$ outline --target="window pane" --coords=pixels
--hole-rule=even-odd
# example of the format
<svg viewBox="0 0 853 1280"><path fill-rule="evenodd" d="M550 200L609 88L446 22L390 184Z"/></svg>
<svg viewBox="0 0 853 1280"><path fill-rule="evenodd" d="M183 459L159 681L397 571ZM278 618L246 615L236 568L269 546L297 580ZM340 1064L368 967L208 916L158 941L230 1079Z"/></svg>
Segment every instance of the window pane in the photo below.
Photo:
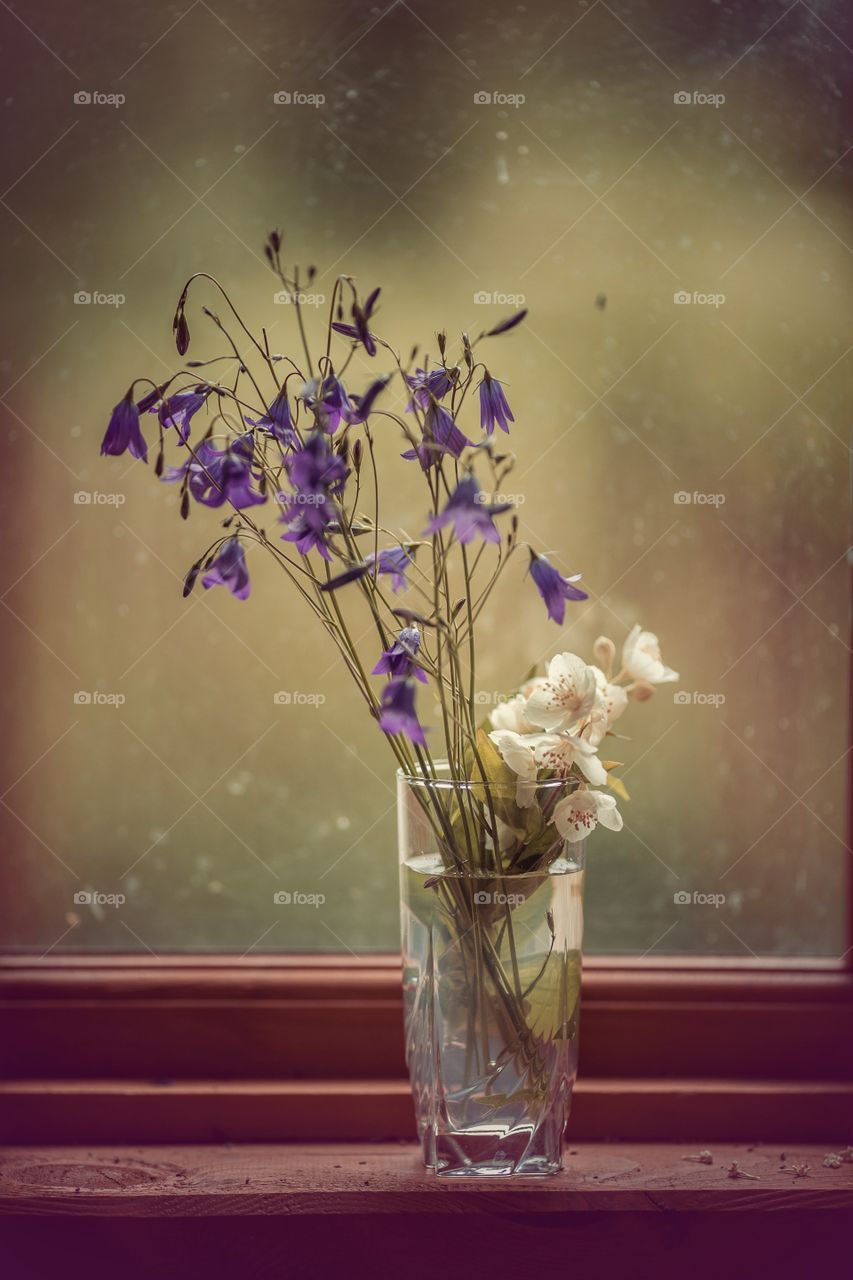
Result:
<svg viewBox="0 0 853 1280"><path fill-rule="evenodd" d="M165 378L174 366L171 308L191 271L213 271L277 351L296 350L293 308L279 304L260 249L271 225L283 226L285 260L317 263L316 293L328 297L338 270L383 287L380 331L404 352L439 329L480 331L527 300L529 321L494 347L494 361L511 389L522 536L583 576L592 597L555 630L517 567L484 618L478 683L485 701L515 687L532 662L568 647L587 655L601 632L620 642L636 621L656 630L681 680L629 714L618 750L632 796L621 835L598 830L589 850L587 933L590 950L839 956L843 951L849 669L848 566L851 328L851 139L840 108L850 90L851 19L839 0L820 10L760 3L733 14L712 3L675 12L662 2L492 11L468 1L378 9L362 4L242 5L230 0L190 7L181 19L139 6L108 31L93 3L42 5L28 27L3 16L10 127L2 177L6 308L3 369L5 550L0 625L5 653L2 941L9 950L378 950L398 945L393 756L363 709L333 647L259 555L247 605L217 591L180 599L183 574L217 532L215 516L197 508L181 522L176 491L129 458L97 457L108 414L133 377ZM418 478L395 460L400 440L389 431L379 450L399 482L385 492L387 524L419 535L425 513ZM228 349L191 302L192 352L198 359ZM212 286L193 296L225 314Z"/></svg>

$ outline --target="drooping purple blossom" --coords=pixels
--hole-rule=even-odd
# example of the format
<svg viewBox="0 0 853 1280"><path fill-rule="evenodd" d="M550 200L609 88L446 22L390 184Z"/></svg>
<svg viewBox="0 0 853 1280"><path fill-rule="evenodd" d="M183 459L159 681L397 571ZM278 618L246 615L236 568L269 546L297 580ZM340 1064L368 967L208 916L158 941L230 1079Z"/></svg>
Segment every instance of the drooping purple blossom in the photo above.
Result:
<svg viewBox="0 0 853 1280"><path fill-rule="evenodd" d="M326 560L332 559L325 541L330 527L337 515L335 501L341 494L349 472L344 460L332 451L322 431L314 431L304 444L286 457L285 465L294 493L282 496L287 505L281 519L289 528L283 538L296 544L297 549L304 555L316 548Z"/></svg>
<svg viewBox="0 0 853 1280"><path fill-rule="evenodd" d="M546 604L549 617L559 625L563 624L565 616L565 600L579 601L588 599L588 594L573 585L582 575L577 574L567 578L563 577L544 555L539 555L531 551L530 573L542 598Z"/></svg>
<svg viewBox="0 0 853 1280"><path fill-rule="evenodd" d="M378 556L372 553L366 557L366 563L371 569L375 561L378 567L377 573L391 575L391 588L394 593L398 594L407 589L409 584L405 575L410 565L414 563L413 549L402 545L397 547L383 549L378 552Z"/></svg>
<svg viewBox="0 0 853 1280"><path fill-rule="evenodd" d="M312 379L301 393L301 397L316 416L319 428L331 435L336 431L342 422L348 423L354 410L343 383L331 373L320 382L316 379Z"/></svg>
<svg viewBox="0 0 853 1280"><path fill-rule="evenodd" d="M390 375L375 380L368 388L363 396L352 396L351 400L352 406L348 418L350 424L364 423L368 418L372 410L374 402L379 394L384 390L390 380Z"/></svg>
<svg viewBox="0 0 853 1280"><path fill-rule="evenodd" d="M435 401L431 401L426 414L423 437L420 444L402 454L405 459L418 458L424 471L437 464L441 457L448 454L458 459L465 447L473 444L456 424L450 413Z"/></svg>
<svg viewBox="0 0 853 1280"><path fill-rule="evenodd" d="M303 493L339 493L348 475L348 469L343 459L332 450L322 433L314 431L303 445L285 459L285 465L290 481L296 490Z"/></svg>
<svg viewBox="0 0 853 1280"><path fill-rule="evenodd" d="M138 401L137 406L140 414L146 413L152 410L162 398L165 392L173 379L169 379L168 381L158 386L156 385Z"/></svg>
<svg viewBox="0 0 853 1280"><path fill-rule="evenodd" d="M493 337L509 331L522 322L528 313L528 309L526 307L500 322L482 336L487 337Z"/></svg>
<svg viewBox="0 0 853 1280"><path fill-rule="evenodd" d="M369 328L369 321L381 290L379 286L370 293L362 307L355 299L351 307L352 324L336 321L331 326L333 330L358 342L363 346L368 356L375 356L377 349L376 340Z"/></svg>
<svg viewBox="0 0 853 1280"><path fill-rule="evenodd" d="M238 537L231 537L224 542L202 580L202 584L205 589L220 585L226 586L234 597L241 600L248 599L250 592L250 583L244 550Z"/></svg>
<svg viewBox="0 0 853 1280"><path fill-rule="evenodd" d="M164 478L167 482L183 481L186 476L188 490L192 497L201 504L215 509L227 502L237 509L265 503L266 497L251 486L255 478L252 470L254 439L250 431L220 450L209 440L202 440L184 466L169 469Z"/></svg>
<svg viewBox="0 0 853 1280"><path fill-rule="evenodd" d="M291 414L290 407L285 388L283 386L270 406L269 411L260 418L256 420L249 418L245 419L249 424L268 432L285 448L295 447L298 443L298 437Z"/></svg>
<svg viewBox="0 0 853 1280"><path fill-rule="evenodd" d="M415 703L415 682L407 676L390 679L382 691L379 719L380 728L387 734L392 735L402 733L415 744L423 747L427 745L424 731L417 718Z"/></svg>
<svg viewBox="0 0 853 1280"><path fill-rule="evenodd" d="M102 442L100 451L102 455L118 456L129 450L132 456L147 463L147 445L140 428L140 417L138 408L133 399L131 387L124 399L113 409L107 429Z"/></svg>
<svg viewBox="0 0 853 1280"><path fill-rule="evenodd" d="M508 422L514 422L514 418L507 401L500 382L486 371L479 387L479 392L481 427L485 430L488 436L492 435L496 423L507 435L509 431Z"/></svg>
<svg viewBox="0 0 853 1280"><path fill-rule="evenodd" d="M500 543L501 535L492 518L512 508L512 503L488 504L473 476L466 476L459 483L442 511L431 518L425 534L432 535L451 524L459 543L468 544L478 535L488 542Z"/></svg>
<svg viewBox="0 0 853 1280"><path fill-rule="evenodd" d="M408 626L401 630L397 639L391 647L383 652L371 674L377 675L386 674L394 678L413 676L422 683L427 683L427 676L418 663L417 656L421 641L420 632L416 626Z"/></svg>
<svg viewBox="0 0 853 1280"><path fill-rule="evenodd" d="M428 410L431 400L442 400L453 387L456 377L444 368L438 368L430 371L417 367L413 375L406 375L406 382L413 393L407 411L411 411L416 403L423 410Z"/></svg>
<svg viewBox="0 0 853 1280"><path fill-rule="evenodd" d="M161 425L166 429L174 427L182 443L188 439L190 431L189 425L193 416L205 403L211 392L210 387L201 387L194 390L177 392L162 401L159 407L153 407L148 411L157 413Z"/></svg>

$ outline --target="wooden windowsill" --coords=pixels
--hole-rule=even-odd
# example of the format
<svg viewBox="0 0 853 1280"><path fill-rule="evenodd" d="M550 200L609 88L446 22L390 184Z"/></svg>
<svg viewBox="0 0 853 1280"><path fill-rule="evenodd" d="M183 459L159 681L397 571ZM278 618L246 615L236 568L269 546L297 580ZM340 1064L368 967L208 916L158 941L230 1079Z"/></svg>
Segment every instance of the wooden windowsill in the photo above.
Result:
<svg viewBox="0 0 853 1280"><path fill-rule="evenodd" d="M119 1147L8 1147L0 1158L0 1215L144 1218L270 1216L456 1214L462 1209L545 1215L573 1213L853 1210L853 1164L824 1168L825 1149L815 1146L790 1147L731 1145L715 1148L711 1167L683 1159L697 1150L673 1144L581 1144L567 1149L565 1172L551 1179L443 1179L425 1172L414 1144L202 1145ZM759 1180L729 1178L726 1171L733 1161ZM798 1178L782 1167L808 1166L808 1175Z"/></svg>

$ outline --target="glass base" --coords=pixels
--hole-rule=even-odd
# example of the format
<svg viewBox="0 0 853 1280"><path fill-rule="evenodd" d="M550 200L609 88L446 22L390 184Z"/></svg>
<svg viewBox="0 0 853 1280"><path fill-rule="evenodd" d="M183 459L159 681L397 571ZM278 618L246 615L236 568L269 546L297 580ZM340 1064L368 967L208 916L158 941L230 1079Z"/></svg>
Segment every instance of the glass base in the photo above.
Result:
<svg viewBox="0 0 853 1280"><path fill-rule="evenodd" d="M474 1134L470 1132L459 1134L427 1134L423 1143L424 1164L439 1177L505 1177L510 1176L547 1177L557 1175L562 1169L562 1153L559 1139L555 1150L547 1151L537 1148L537 1139L543 1135L528 1131L517 1130L512 1135Z"/></svg>

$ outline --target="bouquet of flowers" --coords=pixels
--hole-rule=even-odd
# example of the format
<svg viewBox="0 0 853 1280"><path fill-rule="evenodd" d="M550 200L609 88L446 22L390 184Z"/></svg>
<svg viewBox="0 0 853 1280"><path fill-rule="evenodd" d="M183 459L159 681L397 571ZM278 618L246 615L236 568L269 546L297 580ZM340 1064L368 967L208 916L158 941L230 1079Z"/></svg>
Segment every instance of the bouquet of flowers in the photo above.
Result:
<svg viewBox="0 0 853 1280"><path fill-rule="evenodd" d="M587 600L576 573L564 574L543 554L519 540L519 520L503 493L515 460L505 444L515 420L502 383L484 362L480 349L516 330L527 314L522 310L473 338L463 332L453 349L441 331L433 354L413 348L405 359L377 331L380 288L363 295L349 275L336 278L320 343L310 342L301 292L316 276L282 264L280 233L272 232L264 248L268 263L292 303L297 342L293 355L273 352L265 329L253 334L220 282L203 272L189 278L179 297L172 328L183 367L162 384L136 378L111 415L100 452L154 459L154 474L177 489L183 519L198 505L221 514L218 531L186 573L184 593L223 586L239 601L250 596L250 556L267 553L336 645L358 691L396 757L407 812L400 859L416 880L409 899L409 919L430 914L431 955L403 928L414 978L415 1003L408 1010L410 1063L426 1100L419 1109L429 1162L440 1168L493 1166L495 1155L460 1154L459 1133L482 1126L482 1106L506 1148L518 1106L534 1099L540 1117L554 1113L554 1082L570 1077L566 1057L555 1063L551 1050L574 1037L568 975L575 944L562 935L554 904L536 905L530 934L543 943L525 954L518 922L552 877L581 865L565 855L598 825L621 828L617 797L628 798L613 761L599 755L631 699L644 702L658 683L678 679L662 662L656 637L636 626L625 641L619 665L613 640L598 638L592 666L570 652L556 655L543 675L530 672L516 693L482 720L476 671L478 621L499 582L519 559L554 624L563 625L567 603ZM444 1126L456 1135L451 1154L437 1150L434 1097L438 1058L417 1066L424 1029L417 1007L426 985L443 997L449 1035L465 1041L459 1087L462 1112ZM388 530L383 517L376 440L390 431L400 438L400 466L415 469L424 484L424 503L411 532ZM223 349L206 359L190 359L189 296L200 280L221 299L224 319L208 305L201 308ZM372 619L371 642L362 648L347 617L355 595ZM439 724L427 726L418 708L419 686L432 685L440 711ZM377 376L356 390L350 373L356 353L380 366ZM547 1170L548 1159L528 1153L508 1160L513 1169ZM391 379L397 379L407 403L400 414L387 407ZM522 903L504 890L513 877L526 877ZM464 1029L447 1009L454 1002L462 1010ZM465 425L475 398L480 417ZM441 936L443 961L436 960L435 937ZM513 1088L496 1087L509 1070Z"/></svg>

